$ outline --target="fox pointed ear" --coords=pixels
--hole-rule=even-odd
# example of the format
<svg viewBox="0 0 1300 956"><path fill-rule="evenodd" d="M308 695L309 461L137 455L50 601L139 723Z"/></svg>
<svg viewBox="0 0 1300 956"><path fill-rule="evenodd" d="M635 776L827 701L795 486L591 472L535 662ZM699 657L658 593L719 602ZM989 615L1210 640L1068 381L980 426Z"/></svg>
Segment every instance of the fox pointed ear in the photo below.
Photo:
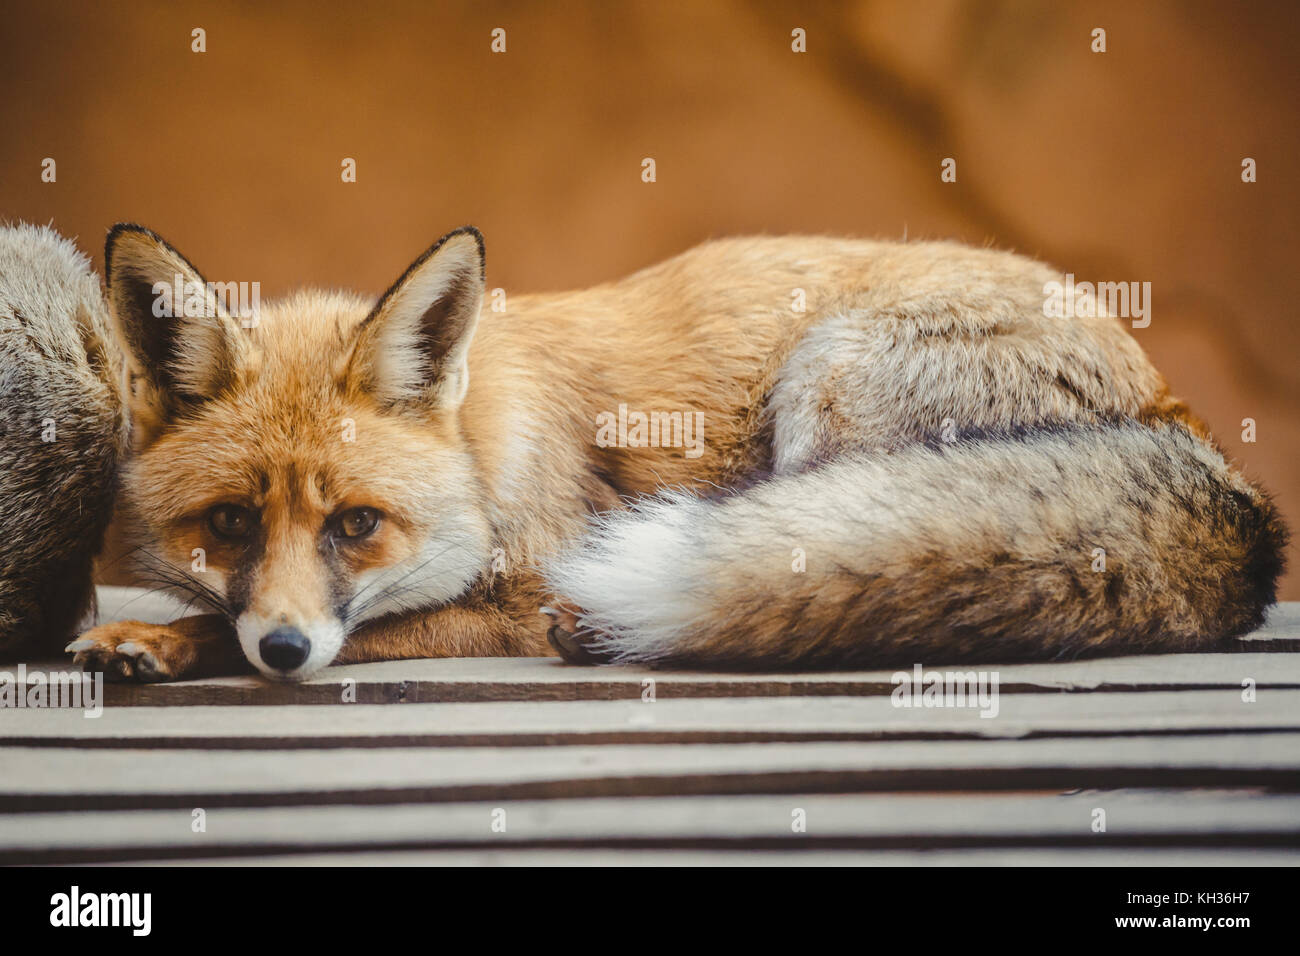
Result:
<svg viewBox="0 0 1300 956"><path fill-rule="evenodd" d="M192 404L214 396L234 378L237 360L248 345L239 326L197 270L181 253L146 227L121 222L111 229L106 243L105 262L109 302L116 327L134 367L133 372L150 386L148 400L165 416L181 406Z"/></svg>
<svg viewBox="0 0 1300 956"><path fill-rule="evenodd" d="M468 225L447 234L417 259L384 295L360 326L348 365L348 380L385 405L418 404L451 410L460 404L468 387L467 353L478 321L484 290L484 245L481 233Z"/></svg>

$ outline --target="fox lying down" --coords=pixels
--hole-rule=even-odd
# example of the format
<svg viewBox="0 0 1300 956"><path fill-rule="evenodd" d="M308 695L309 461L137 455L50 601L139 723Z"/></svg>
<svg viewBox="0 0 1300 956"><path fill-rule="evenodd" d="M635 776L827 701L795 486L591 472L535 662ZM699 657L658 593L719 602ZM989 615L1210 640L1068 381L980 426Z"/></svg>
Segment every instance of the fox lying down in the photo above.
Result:
<svg viewBox="0 0 1300 956"><path fill-rule="evenodd" d="M299 680L332 663L440 656L559 654L568 660L725 668L827 668L1018 660L1201 649L1257 627L1274 598L1286 533L1270 500L1231 468L1116 318L1050 318L1043 289L1060 275L1018 255L944 242L897 243L800 237L717 240L619 281L578 292L510 297L504 312L485 306L483 237L472 227L451 232L418 258L379 300L311 290L263 306L253 327L228 312L156 317L156 284L205 282L178 251L143 227L119 224L109 235L106 258L109 307L129 365L133 449L122 473L122 519L138 539L144 575L203 609L166 627L130 621L95 627L68 647L84 664L128 680L167 680L253 667L270 678ZM678 413L696 426L694 451L673 437L646 440L647 418L675 432Z"/></svg>

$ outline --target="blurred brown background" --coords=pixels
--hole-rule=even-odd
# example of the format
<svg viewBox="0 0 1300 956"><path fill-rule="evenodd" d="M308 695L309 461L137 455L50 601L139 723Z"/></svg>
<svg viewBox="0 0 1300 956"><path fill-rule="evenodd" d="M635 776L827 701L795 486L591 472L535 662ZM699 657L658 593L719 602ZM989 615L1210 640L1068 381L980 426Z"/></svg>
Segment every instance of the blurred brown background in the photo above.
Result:
<svg viewBox="0 0 1300 956"><path fill-rule="evenodd" d="M1300 289L1292 242L1300 201L1294 169L1300 137L1295 3L898 0L894 2L390 3L353 4L31 3L0 4L0 216L54 224L102 261L102 236L114 220L137 220L168 236L213 279L260 281L265 296L307 283L380 291L442 231L472 221L488 235L489 284L519 291L566 288L615 277L713 236L757 231L956 238L1029 252L1089 280L1152 282L1153 322L1135 335L1232 455L1276 493L1293 524L1300 520L1299 332L1291 314ZM940 183L942 158L957 158L958 182ZM358 182L340 182L342 158L357 159ZM1258 183L1241 182L1243 157L1258 161ZM43 158L57 159L57 183L40 182ZM507 53L490 52L492 28L506 29ZM656 158L658 182L641 182L642 158ZM1258 442L1241 442L1242 418L1257 420ZM193 28L206 29L207 53L190 52ZM1107 30L1107 53L1091 52L1091 30ZM807 53L791 52L793 28L807 30ZM1300 574L1291 573L1283 596L1300 599Z"/></svg>

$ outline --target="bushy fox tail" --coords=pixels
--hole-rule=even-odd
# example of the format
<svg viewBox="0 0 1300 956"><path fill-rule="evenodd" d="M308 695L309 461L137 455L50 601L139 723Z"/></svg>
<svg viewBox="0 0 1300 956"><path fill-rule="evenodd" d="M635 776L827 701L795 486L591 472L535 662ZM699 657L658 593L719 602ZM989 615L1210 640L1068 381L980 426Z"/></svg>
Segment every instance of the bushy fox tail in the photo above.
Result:
<svg viewBox="0 0 1300 956"><path fill-rule="evenodd" d="M547 572L552 590L583 610L572 636L595 659L722 668L894 666L916 663L1002 662L1119 653L1202 649L1260 626L1282 568L1287 532L1270 500L1233 471L1210 445L1179 425L1121 422L964 439L952 445L919 445L887 456L844 458L715 499L670 492L601 518L588 539L556 560Z"/></svg>

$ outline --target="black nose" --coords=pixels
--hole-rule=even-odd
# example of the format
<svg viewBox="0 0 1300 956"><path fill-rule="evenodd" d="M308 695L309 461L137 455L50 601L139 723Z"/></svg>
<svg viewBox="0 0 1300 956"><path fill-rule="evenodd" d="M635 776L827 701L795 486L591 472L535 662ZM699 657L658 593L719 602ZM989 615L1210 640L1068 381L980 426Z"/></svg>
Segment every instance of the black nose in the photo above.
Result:
<svg viewBox="0 0 1300 956"><path fill-rule="evenodd" d="M262 638L259 647L262 658L270 666L282 671L291 671L305 662L310 652L310 641L302 632L295 628L286 626L278 628Z"/></svg>

